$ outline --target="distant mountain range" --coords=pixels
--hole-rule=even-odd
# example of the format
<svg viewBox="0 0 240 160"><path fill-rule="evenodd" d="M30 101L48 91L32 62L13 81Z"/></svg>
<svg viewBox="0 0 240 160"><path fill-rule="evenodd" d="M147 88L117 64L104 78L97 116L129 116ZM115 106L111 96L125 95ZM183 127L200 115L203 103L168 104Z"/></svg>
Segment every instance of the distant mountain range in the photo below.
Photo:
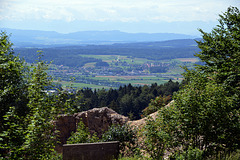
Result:
<svg viewBox="0 0 240 160"><path fill-rule="evenodd" d="M9 34L11 34L10 38L12 43L14 43L14 47L43 47L62 46L73 45L77 45L98 44L96 45L105 44L124 43L141 42L146 42L161 41L181 39L194 39L199 37L188 35L183 34L167 33L128 33L115 30L111 31L84 31L65 34L52 31L25 30L12 29L6 28L0 28L1 31L5 31Z"/></svg>

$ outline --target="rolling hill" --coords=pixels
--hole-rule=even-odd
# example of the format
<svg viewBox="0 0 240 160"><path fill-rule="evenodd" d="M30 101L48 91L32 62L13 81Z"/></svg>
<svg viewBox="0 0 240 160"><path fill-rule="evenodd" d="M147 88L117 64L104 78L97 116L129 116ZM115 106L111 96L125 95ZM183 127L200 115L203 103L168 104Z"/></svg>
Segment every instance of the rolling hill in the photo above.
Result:
<svg viewBox="0 0 240 160"><path fill-rule="evenodd" d="M107 44L137 42L144 42L161 41L181 39L191 39L198 38L190 35L170 33L130 33L122 32L117 30L109 31L84 31L65 34L59 33L52 31L25 30L21 30L5 28L0 28L2 31L6 31L8 35L11 34L11 40L14 44L15 47L45 47L75 45L100 44Z"/></svg>

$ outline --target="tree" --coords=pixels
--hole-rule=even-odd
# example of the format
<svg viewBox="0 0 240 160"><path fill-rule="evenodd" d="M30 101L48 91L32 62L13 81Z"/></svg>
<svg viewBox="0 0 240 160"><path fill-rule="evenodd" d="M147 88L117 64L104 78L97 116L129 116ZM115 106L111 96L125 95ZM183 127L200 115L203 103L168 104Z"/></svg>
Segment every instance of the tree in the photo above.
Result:
<svg viewBox="0 0 240 160"><path fill-rule="evenodd" d="M215 82L209 79L209 77L197 71L188 71L184 76L192 80L174 96L175 104L178 109L180 113L179 121L181 122L181 130L184 132L185 146L190 146L204 150L208 154L217 154L216 152L227 150L232 151L239 147L240 143L239 138L240 126L239 122L240 118L239 113L239 95L235 94L229 95L229 92L224 85ZM188 147L186 147L187 151Z"/></svg>
<svg viewBox="0 0 240 160"><path fill-rule="evenodd" d="M229 7L227 11L220 16L219 25L213 29L211 33L206 33L200 30L203 35L203 39L197 43L202 51L195 55L200 58L204 65L199 65L190 71L185 67L186 72L183 74L184 78L184 84L178 92L173 97L174 101L173 106L160 108L156 121L147 121L146 129L147 145L149 154L153 157L162 156L165 150L172 146L179 151L172 152L179 157L191 157L188 153L194 153L195 157L204 156L212 156L220 155L234 151L240 147L240 90L240 43L240 11L235 7ZM155 145L148 143L152 141Z"/></svg>
<svg viewBox="0 0 240 160"><path fill-rule="evenodd" d="M1 53L0 58L0 73L1 77L0 82L1 82L0 89L0 108L1 112L0 123L0 159L46 159L50 158L52 152L56 141L56 134L53 128L53 121L57 114L61 112L63 107L65 106L65 102L61 100L61 92L57 95L49 95L44 91L47 87L52 85L52 80L46 73L47 63L41 60L41 52L39 55L39 59L36 64L32 64L31 68L26 65L23 60L20 60L18 56L15 56L13 51L11 48L11 44L8 37L5 33L1 33L0 40L0 49Z"/></svg>
<svg viewBox="0 0 240 160"><path fill-rule="evenodd" d="M24 61L20 60L19 56L14 56L14 52L11 48L12 45L6 33L2 32L0 36L0 96L0 157L7 153L10 148L15 154L20 146L24 141L24 133L23 131L25 127L24 122L24 117L29 111L29 107L27 106L28 100L27 94L28 94L27 86L25 82L25 71L28 69L24 65ZM18 155L12 155L13 157Z"/></svg>
<svg viewBox="0 0 240 160"><path fill-rule="evenodd" d="M205 155L210 154L219 154L216 152L225 151L233 151L240 147L240 138L239 134L240 130L240 116L239 112L240 102L240 95L239 91L240 87L240 65L240 11L235 7L229 7L227 11L220 16L219 23L216 28L213 29L211 33L206 33L201 30L200 31L203 35L203 40L199 41L198 45L201 50L201 52L195 55L200 58L204 65L199 65L193 70L186 69L184 76L187 82L185 85L174 97L176 107L179 109L180 113L179 121L181 122L181 130L183 131L186 142L186 151L189 146L196 147L205 151Z"/></svg>
<svg viewBox="0 0 240 160"><path fill-rule="evenodd" d="M57 108L55 107L58 102L57 96L53 95L51 96L44 92L46 86L51 86L52 80L46 72L47 68L47 63L41 60L41 51L39 54L39 59L36 64L32 65L32 72L30 72L28 82L28 95L29 101L27 105L30 110L28 114L24 117L26 127L25 134L24 138L25 140L21 147L23 148L24 154L24 159L47 159L51 152L52 152L56 142L56 134L54 130L54 126L52 122L59 112L61 108Z"/></svg>
<svg viewBox="0 0 240 160"><path fill-rule="evenodd" d="M234 7L229 7L226 12L220 15L219 24L216 28L213 29L211 33L206 33L200 29L200 31L203 35L203 40L198 42L198 46L201 50L201 52L195 55L198 57L206 64L198 67L198 69L208 74L211 74L211 78L219 83L223 83L234 88L239 88L240 84L239 80L240 78L240 66L239 68L240 60L240 13L238 8Z"/></svg>
<svg viewBox="0 0 240 160"><path fill-rule="evenodd" d="M23 66L24 62L17 56L12 55L15 54L11 48L12 45L7 35L4 32L0 34L0 78L1 76L0 83L0 129L1 132L4 122L3 117L9 110L10 106L15 106L17 114L20 115L24 115L27 111L26 102L27 104L26 91L26 87L24 79L25 75L24 74L27 68Z"/></svg>

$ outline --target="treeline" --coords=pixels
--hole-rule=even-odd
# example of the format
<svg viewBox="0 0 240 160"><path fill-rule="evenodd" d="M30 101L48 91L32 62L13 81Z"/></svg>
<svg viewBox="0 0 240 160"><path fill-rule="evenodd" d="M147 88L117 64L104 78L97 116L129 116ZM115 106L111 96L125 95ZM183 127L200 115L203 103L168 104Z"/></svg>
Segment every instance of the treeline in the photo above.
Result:
<svg viewBox="0 0 240 160"><path fill-rule="evenodd" d="M193 58L194 53L198 52L199 50L196 45L195 40L191 39L187 39L185 40L176 40L159 42L137 43L118 44L108 45L98 45L76 46L70 46L47 48L40 49L38 48L15 48L15 53L21 53L19 57L24 57L25 61L32 63L37 59L37 55L32 54L39 50L43 50L44 54L43 60L48 61L53 61L54 64L62 64L73 67L81 66L86 63L93 62L100 62L101 60L93 58L81 57L81 55L115 55L128 56L140 58L144 58L152 60L159 60L181 58Z"/></svg>
<svg viewBox="0 0 240 160"><path fill-rule="evenodd" d="M89 88L79 90L74 96L75 101L73 106L75 111L79 112L84 110L88 110L93 108L104 107L108 107L123 115L128 116L132 119L140 119L142 114L142 110L146 108L150 102L151 99L155 99L158 96L171 96L174 92L178 91L180 83L171 81L170 79L167 83L159 85L155 83L150 86L144 85L146 86L132 86L131 84L118 87L120 89L111 89L107 90L103 89L99 90L93 90Z"/></svg>
<svg viewBox="0 0 240 160"><path fill-rule="evenodd" d="M90 78L86 76L76 76L75 75L74 80L75 78L74 83L83 83L93 85L91 84L96 85L98 85L112 87L117 88L123 85L123 83L119 82L110 81L106 80L99 80ZM61 79L61 81L71 81L72 79L68 75L54 74L54 78L57 79ZM67 86L65 87L71 87L71 85ZM78 87L74 87L72 88L76 88Z"/></svg>
<svg viewBox="0 0 240 160"><path fill-rule="evenodd" d="M47 49L47 53L45 48L44 51L44 55L41 59L48 62L52 61L52 63L58 65L62 65L72 67L81 67L85 65L86 63L90 63L95 62L102 63L102 61L103 60L89 57L83 57L79 55L71 53L71 49L69 47L69 51L63 52L62 52L58 49L56 49L52 48L51 50ZM29 63L35 63L35 61L38 57L38 56L37 52L42 49L34 48L16 48L15 51L15 53L22 53L18 56L23 57L25 61Z"/></svg>
<svg viewBox="0 0 240 160"><path fill-rule="evenodd" d="M161 66L158 66L154 67L150 67L150 72L153 73L166 73L168 68L168 67Z"/></svg>

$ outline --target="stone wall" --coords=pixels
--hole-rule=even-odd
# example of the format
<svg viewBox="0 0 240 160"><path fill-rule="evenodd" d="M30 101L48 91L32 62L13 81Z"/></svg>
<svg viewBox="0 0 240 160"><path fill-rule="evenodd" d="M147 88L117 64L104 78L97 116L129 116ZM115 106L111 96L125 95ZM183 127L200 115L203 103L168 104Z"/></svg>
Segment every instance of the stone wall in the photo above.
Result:
<svg viewBox="0 0 240 160"><path fill-rule="evenodd" d="M67 115L61 115L61 117L60 115L55 123L56 129L59 131L58 136L58 142L60 143L57 143L55 150L60 153L62 153L62 145L65 144L66 144L68 137L70 137L72 132L76 132L77 127L76 125L76 121L75 117Z"/></svg>
<svg viewBox="0 0 240 160"><path fill-rule="evenodd" d="M63 145L63 160L95 160L93 159L102 160L109 160L118 159L119 151L119 142L105 142L103 143L93 143L75 144L71 144Z"/></svg>
<svg viewBox="0 0 240 160"><path fill-rule="evenodd" d="M100 137L104 132L108 130L109 126L113 124L118 124L122 125L126 123L129 119L126 117L119 114L111 109L110 109L106 107L101 107L103 108L96 108L86 111L78 113L76 113L72 115L60 115L56 121L55 122L56 129L59 131L59 142L56 146L55 150L60 153L62 153L62 145L66 143L72 132L76 132L78 124L80 120L83 121L84 125L88 128L91 134L95 133Z"/></svg>
<svg viewBox="0 0 240 160"><path fill-rule="evenodd" d="M119 114L113 110L109 108L105 107L101 107L103 108L96 108L86 111L78 113L76 113L73 115L76 119L77 123L81 120L82 120L85 126L88 127L89 130L91 134L96 133L97 133L98 137L102 137L101 136L104 132L108 130L109 126L110 126L113 124L118 124L122 125L129 121L129 118Z"/></svg>

